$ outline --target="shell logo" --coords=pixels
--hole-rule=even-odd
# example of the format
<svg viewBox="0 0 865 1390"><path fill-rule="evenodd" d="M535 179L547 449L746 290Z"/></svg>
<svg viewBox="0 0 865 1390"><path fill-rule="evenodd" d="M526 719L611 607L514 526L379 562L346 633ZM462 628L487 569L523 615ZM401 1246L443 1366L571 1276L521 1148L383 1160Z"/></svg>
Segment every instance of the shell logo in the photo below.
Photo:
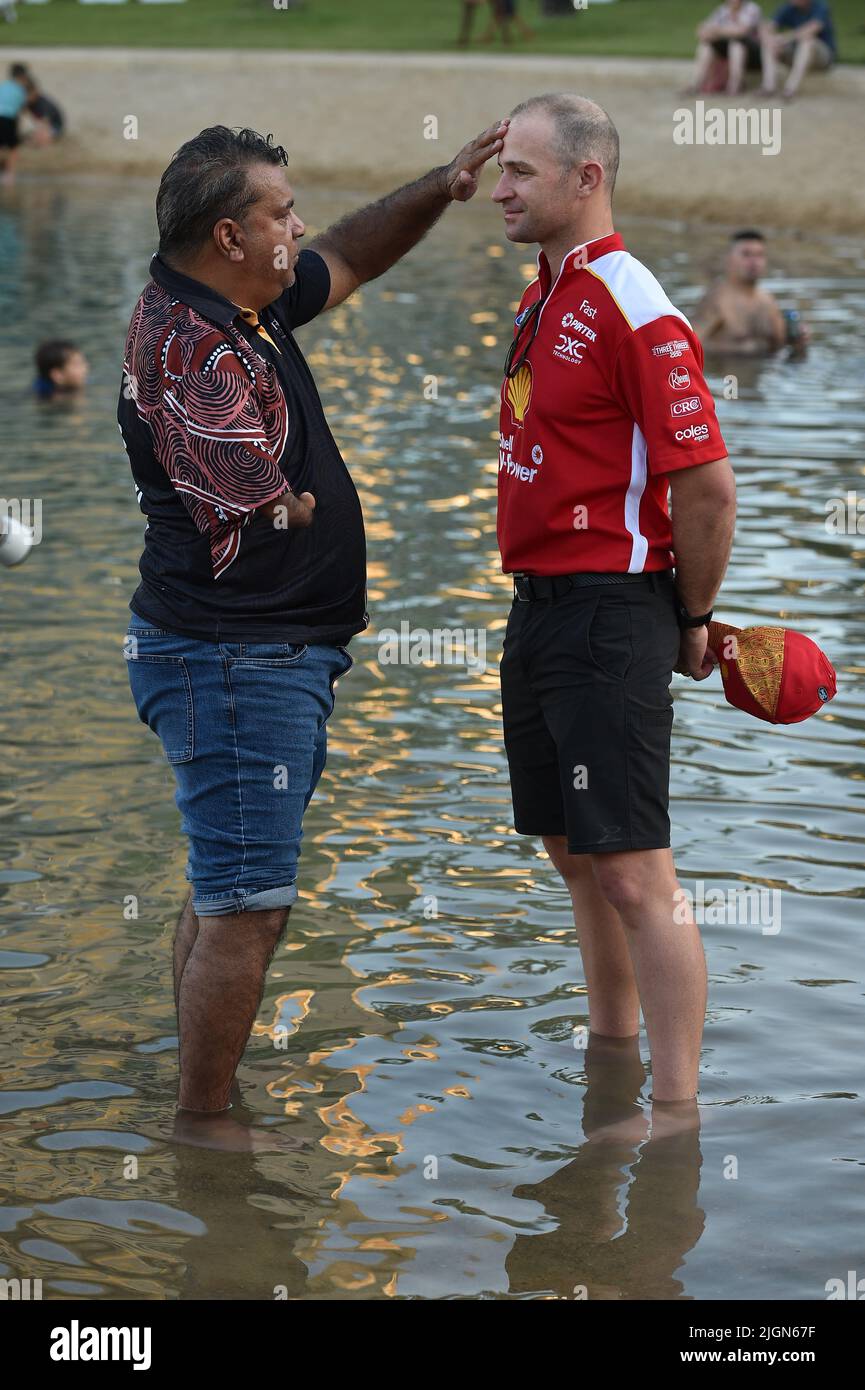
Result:
<svg viewBox="0 0 865 1390"><path fill-rule="evenodd" d="M506 384L506 398L511 410L512 417L516 426L522 426L531 399L533 380L531 366L527 361L520 368L514 377L508 380Z"/></svg>

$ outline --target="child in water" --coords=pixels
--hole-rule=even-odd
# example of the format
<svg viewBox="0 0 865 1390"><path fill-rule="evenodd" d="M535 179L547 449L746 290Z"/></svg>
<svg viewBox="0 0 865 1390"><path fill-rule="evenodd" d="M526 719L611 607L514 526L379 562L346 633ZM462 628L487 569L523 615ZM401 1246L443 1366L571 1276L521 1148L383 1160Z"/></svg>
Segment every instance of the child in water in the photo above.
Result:
<svg viewBox="0 0 865 1390"><path fill-rule="evenodd" d="M88 363L83 353L74 343L63 340L46 340L37 347L35 354L36 377L33 390L40 399L51 399L60 393L65 394L75 392L83 388L86 383L88 374Z"/></svg>

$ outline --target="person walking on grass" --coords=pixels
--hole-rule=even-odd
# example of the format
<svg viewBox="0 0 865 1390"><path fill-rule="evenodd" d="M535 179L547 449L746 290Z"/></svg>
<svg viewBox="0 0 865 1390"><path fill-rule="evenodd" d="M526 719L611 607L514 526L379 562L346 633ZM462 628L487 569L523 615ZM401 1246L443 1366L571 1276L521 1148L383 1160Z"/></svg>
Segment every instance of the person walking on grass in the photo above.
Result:
<svg viewBox="0 0 865 1390"><path fill-rule="evenodd" d="M481 37L481 42L488 43L492 42L497 32L501 35L503 43L507 45L512 42L513 30L515 26L523 43L534 39L534 33L518 14L518 0L490 0L492 14L489 28Z"/></svg>

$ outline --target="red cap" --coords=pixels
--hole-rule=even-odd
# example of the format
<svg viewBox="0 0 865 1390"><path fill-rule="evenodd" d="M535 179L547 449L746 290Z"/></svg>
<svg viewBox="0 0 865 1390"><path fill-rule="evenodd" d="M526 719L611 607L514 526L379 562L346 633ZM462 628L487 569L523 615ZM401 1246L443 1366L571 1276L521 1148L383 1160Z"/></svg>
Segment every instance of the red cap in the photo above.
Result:
<svg viewBox="0 0 865 1390"><path fill-rule="evenodd" d="M779 724L792 724L806 719L834 697L837 688L835 672L827 657L811 639L795 631L778 627L761 626L739 629L727 624L712 621L709 625L708 645L719 661L725 696L730 704L768 722Z"/></svg>

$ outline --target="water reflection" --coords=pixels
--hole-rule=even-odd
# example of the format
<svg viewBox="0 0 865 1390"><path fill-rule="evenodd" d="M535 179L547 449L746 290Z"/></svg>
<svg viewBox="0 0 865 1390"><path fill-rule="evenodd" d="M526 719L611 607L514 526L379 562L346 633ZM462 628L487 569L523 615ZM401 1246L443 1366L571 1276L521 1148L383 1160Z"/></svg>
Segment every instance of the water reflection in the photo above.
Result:
<svg viewBox="0 0 865 1390"><path fill-rule="evenodd" d="M114 421L120 345L153 245L152 188L131 182L119 193L96 182L22 185L0 205L4 457L0 493L43 498L43 542L20 569L0 573L4 676L0 728L0 979L15 1038L0 1097L5 1200L0 1212L0 1273L43 1279L46 1297L155 1298L577 1298L822 1298L824 1281L862 1263L861 1068L856 1047L862 992L861 538L824 529L826 499L861 485L865 417L861 401L865 258L858 244L772 241L778 276L816 328L806 363L711 363L716 392L735 374L737 395L718 407L737 470L741 520L722 613L731 623L784 620L827 647L840 673L837 700L809 724L773 730L724 705L718 682L678 683L672 808L678 864L685 886L753 884L782 890L782 931L705 924L711 995L703 1064L704 1130L647 1131L648 1082L635 1050L574 1046L588 1013L566 894L535 844L514 836L501 740L497 666L509 599L494 540L498 380L507 332L531 258L502 247L494 212L480 205L456 210L406 263L305 332L304 343L366 509L374 629L354 642L355 668L339 688L328 772L306 821L300 902L272 972L240 1076L247 1117L310 1146L293 1154L215 1155L171 1142L176 1060L169 935L182 898L184 853L169 771L131 705L120 649L143 529ZM635 222L622 230L687 313L726 233ZM33 342L60 331L83 338L93 371L86 398L68 409L44 411L28 395ZM484 630L488 665L381 665L378 633L401 625ZM314 227L354 200L304 198L303 214Z"/></svg>

